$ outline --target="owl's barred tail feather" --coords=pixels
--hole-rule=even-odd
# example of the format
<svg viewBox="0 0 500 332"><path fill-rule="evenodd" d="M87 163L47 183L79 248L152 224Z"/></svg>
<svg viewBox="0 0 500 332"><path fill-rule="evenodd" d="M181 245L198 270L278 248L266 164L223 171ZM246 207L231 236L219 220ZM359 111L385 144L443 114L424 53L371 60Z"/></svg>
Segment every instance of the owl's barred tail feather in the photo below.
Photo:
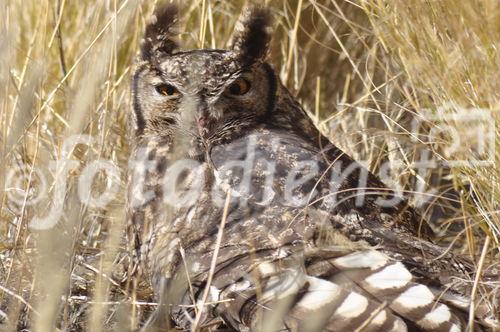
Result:
<svg viewBox="0 0 500 332"><path fill-rule="evenodd" d="M445 297L438 291L419 283L406 267L400 262L393 261L383 253L373 250L367 250L324 260L324 253L306 260L306 267L284 267L278 261L262 263L249 273L250 277L213 292L219 295L212 301L221 301L216 309L228 324L241 331L430 331L447 331L454 332L465 331L467 323L467 302L460 297L447 293ZM482 331L480 327L476 326L475 331Z"/></svg>

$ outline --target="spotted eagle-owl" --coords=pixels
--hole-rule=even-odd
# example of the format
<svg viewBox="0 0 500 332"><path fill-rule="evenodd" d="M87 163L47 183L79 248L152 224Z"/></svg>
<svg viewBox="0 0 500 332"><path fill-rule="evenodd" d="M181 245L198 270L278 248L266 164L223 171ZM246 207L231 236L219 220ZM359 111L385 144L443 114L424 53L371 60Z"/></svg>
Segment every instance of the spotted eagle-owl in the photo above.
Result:
<svg viewBox="0 0 500 332"><path fill-rule="evenodd" d="M172 325L184 329L209 329L222 324L237 331L323 331L398 331L415 330L438 331L463 331L467 324L467 287L452 277L468 278L469 266L431 242L431 230L405 201L386 188L380 180L333 145L317 130L305 112L281 83L273 67L266 61L271 35L271 14L263 7L248 7L239 20L229 49L179 50L176 40L177 9L169 4L157 9L146 30L133 80L134 128L134 149L129 192L129 232L135 257L131 274L141 281L149 280L160 305L143 328L163 330Z"/></svg>

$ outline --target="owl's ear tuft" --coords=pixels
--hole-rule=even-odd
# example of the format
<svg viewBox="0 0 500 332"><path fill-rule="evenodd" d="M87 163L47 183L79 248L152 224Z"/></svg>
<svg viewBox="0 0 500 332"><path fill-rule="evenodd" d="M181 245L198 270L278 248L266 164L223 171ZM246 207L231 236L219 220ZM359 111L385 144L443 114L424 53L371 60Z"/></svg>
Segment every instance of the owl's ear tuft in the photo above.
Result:
<svg viewBox="0 0 500 332"><path fill-rule="evenodd" d="M178 7L173 4L166 4L156 8L149 22L146 27L144 38L141 44L141 59L147 61L151 60L156 56L160 54L169 55L176 49L178 45L175 39L177 34L176 29L178 21Z"/></svg>
<svg viewBox="0 0 500 332"><path fill-rule="evenodd" d="M231 46L232 50L238 54L243 60L252 62L262 60L264 60L267 55L272 33L272 16L268 8L257 6L252 6L244 9L236 25Z"/></svg>

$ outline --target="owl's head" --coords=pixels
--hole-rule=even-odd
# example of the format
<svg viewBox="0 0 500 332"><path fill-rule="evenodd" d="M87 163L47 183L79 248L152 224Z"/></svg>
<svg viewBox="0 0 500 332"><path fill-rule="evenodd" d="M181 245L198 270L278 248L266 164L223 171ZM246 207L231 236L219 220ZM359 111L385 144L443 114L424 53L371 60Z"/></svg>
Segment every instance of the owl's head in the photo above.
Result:
<svg viewBox="0 0 500 332"><path fill-rule="evenodd" d="M135 73L133 83L135 123L138 136L148 135L173 137L177 134L183 136L190 136L201 141L233 134L263 119L273 109L276 90L276 76L272 68L265 61L271 37L271 15L265 8L255 7L245 9L236 26L230 47L226 50L212 49L180 50L175 38L176 34L177 8L171 4L156 10L150 23L146 28L144 39L141 46L140 61Z"/></svg>

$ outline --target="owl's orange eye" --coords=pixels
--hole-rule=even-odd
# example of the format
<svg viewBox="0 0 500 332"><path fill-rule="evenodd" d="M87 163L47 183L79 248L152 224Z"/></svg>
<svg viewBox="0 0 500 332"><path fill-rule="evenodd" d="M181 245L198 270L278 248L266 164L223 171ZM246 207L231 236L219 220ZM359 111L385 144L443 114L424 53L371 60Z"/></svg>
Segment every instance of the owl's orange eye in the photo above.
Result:
<svg viewBox="0 0 500 332"><path fill-rule="evenodd" d="M163 95L168 96L174 96L178 94L179 92L175 87L169 84L161 84L154 87L159 94Z"/></svg>
<svg viewBox="0 0 500 332"><path fill-rule="evenodd" d="M226 90L227 93L231 95L235 95L237 96L246 94L250 89L251 85L249 81L243 78L239 78L229 85L229 86Z"/></svg>

